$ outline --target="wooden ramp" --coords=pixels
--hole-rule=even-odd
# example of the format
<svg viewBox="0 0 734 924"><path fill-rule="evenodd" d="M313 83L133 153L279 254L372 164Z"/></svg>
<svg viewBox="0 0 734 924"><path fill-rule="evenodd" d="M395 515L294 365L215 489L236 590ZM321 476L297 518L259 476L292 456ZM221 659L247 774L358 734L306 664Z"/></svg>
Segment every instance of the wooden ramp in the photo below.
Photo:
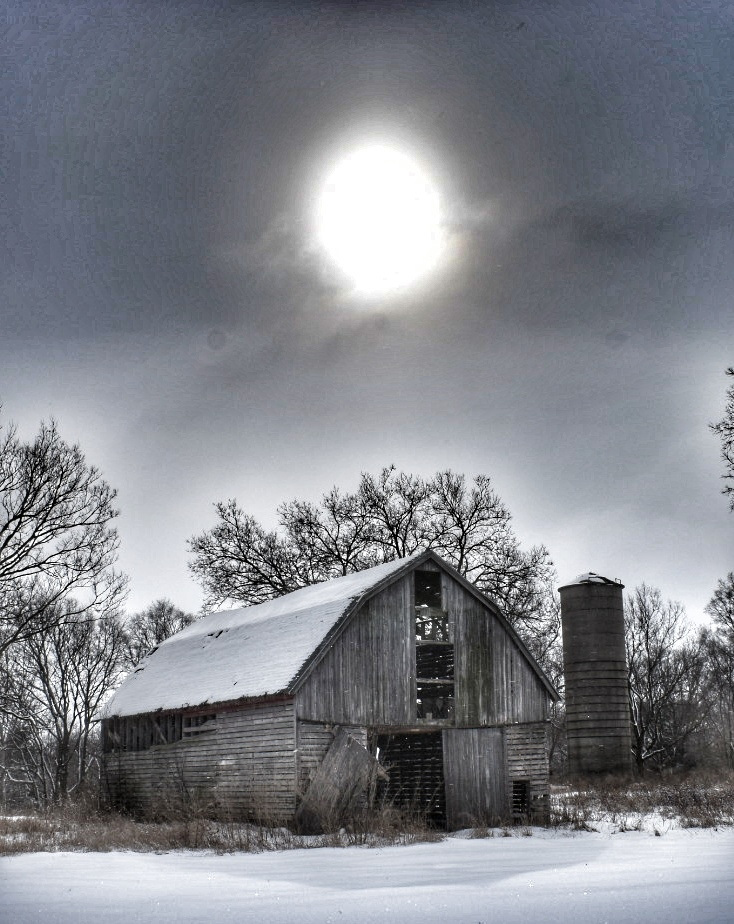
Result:
<svg viewBox="0 0 734 924"><path fill-rule="evenodd" d="M323 760L311 780L296 813L296 822L299 830L308 833L318 833L339 823L362 805L372 780L384 772L373 755L344 728L339 728Z"/></svg>

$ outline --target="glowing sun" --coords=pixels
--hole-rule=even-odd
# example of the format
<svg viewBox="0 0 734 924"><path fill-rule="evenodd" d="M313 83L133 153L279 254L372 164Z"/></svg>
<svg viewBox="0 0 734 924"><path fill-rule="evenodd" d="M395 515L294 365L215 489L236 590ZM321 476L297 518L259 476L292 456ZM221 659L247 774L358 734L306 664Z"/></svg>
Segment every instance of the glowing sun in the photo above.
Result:
<svg viewBox="0 0 734 924"><path fill-rule="evenodd" d="M381 294L410 285L434 267L441 253L442 243L439 201L437 191L429 178L411 158L388 147L376 145L359 149L338 163L329 173L318 198L316 213L316 231L318 239L332 259L350 279L358 291L365 294Z"/></svg>

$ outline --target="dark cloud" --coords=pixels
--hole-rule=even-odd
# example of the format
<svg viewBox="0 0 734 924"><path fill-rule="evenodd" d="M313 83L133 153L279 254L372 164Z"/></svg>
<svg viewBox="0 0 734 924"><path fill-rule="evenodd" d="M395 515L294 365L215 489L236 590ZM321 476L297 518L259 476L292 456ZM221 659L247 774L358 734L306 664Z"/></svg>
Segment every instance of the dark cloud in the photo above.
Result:
<svg viewBox="0 0 734 924"><path fill-rule="evenodd" d="M569 239L579 250L598 249L633 255L644 261L657 248L681 242L694 242L702 232L734 230L734 201L706 202L704 192L699 189L695 197L673 198L660 204L646 206L638 201L600 201L568 202L538 222L540 227L550 234L558 234Z"/></svg>
<svg viewBox="0 0 734 924"><path fill-rule="evenodd" d="M503 201L528 229L537 225L556 247L568 240L575 246L636 252L689 235L687 193L730 156L732 78L725 54L731 39L731 17L721 10L677 6L673 17L636 3L615 8L516 4L500 8L448 3L429 8L375 4L192 4L176 7L81 3L16 7L10 43L19 66L7 71L3 89L10 110L4 299L8 335L34 332L40 325L55 336L77 337L92 329L166 331L182 325L229 326L295 300L303 289L319 288L318 270L285 248L304 248L308 199L324 160L375 130L424 154L438 175L449 215L470 215L477 202ZM641 200L657 195L663 205L635 206ZM273 257L267 273L252 256ZM222 253L239 263L222 273ZM643 188L624 188L635 178Z"/></svg>

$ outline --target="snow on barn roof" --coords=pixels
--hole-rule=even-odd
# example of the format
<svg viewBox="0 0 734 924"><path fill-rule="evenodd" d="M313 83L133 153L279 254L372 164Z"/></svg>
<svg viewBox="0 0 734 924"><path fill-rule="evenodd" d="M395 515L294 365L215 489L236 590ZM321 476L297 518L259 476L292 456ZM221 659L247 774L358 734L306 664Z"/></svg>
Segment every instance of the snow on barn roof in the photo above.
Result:
<svg viewBox="0 0 734 924"><path fill-rule="evenodd" d="M124 716L275 694L287 691L311 656L339 621L363 595L425 555L419 554L304 588L262 604L214 613L197 621L165 641L129 675L104 708L104 716Z"/></svg>

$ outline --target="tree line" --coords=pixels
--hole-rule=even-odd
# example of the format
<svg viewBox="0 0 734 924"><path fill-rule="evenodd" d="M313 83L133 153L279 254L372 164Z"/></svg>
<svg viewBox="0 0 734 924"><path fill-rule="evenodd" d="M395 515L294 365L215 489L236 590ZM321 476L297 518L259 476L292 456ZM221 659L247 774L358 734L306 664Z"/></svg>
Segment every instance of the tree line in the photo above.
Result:
<svg viewBox="0 0 734 924"><path fill-rule="evenodd" d="M96 799L100 755L99 710L113 689L161 642L195 620L193 614L183 612L166 599L157 600L143 611L126 617L121 611L106 610L95 618L81 618L73 612L75 605L60 605L45 629L6 650L0 661L0 809L30 803L41 808L63 804L73 797Z"/></svg>
<svg viewBox="0 0 734 924"><path fill-rule="evenodd" d="M0 423L0 807L19 794L44 807L85 792L99 759L98 728L100 706L122 678L161 642L196 618L163 599L134 615L124 613L127 578L117 570L116 494L77 446L64 442L55 423L42 424L34 438L24 443L14 427ZM387 467L376 474L363 473L354 492L333 488L317 503L294 499L277 508L277 529L267 530L233 499L215 504L216 524L190 539L191 571L205 592L205 611L222 606L255 604L305 586L431 548L498 603L558 690L563 688L558 581L548 552L543 545L524 550L513 530L510 513L485 474L470 479L446 469L426 478ZM734 767L734 573L718 582L707 610L712 625L694 633L680 604L664 600L659 590L642 584L627 596L625 608L631 726L635 761L639 769L700 765ZM710 428L721 438L727 495L734 491L734 385L729 387L724 418ZM552 714L552 754L556 767L563 769L563 703Z"/></svg>
<svg viewBox="0 0 734 924"><path fill-rule="evenodd" d="M625 627L633 756L638 769L688 768L704 766L734 770L734 634L734 573L720 580L706 611L712 620L710 627L693 630L680 603L663 599L660 590L643 584L625 598Z"/></svg>
<svg viewBox="0 0 734 924"><path fill-rule="evenodd" d="M217 522L214 527L190 539L191 571L205 590L205 609L259 603L309 585L410 555L418 550L432 549L501 606L511 624L527 638L534 654L542 660L560 632L559 610L552 593L556 575L549 555L544 545L523 550L512 528L510 512L486 475L478 475L469 483L464 475L445 470L427 478L399 471L390 465L376 475L362 473L356 491L347 492L334 488L323 496L319 504L296 499L282 504L277 510L278 528L268 531L233 499L215 504Z"/></svg>

